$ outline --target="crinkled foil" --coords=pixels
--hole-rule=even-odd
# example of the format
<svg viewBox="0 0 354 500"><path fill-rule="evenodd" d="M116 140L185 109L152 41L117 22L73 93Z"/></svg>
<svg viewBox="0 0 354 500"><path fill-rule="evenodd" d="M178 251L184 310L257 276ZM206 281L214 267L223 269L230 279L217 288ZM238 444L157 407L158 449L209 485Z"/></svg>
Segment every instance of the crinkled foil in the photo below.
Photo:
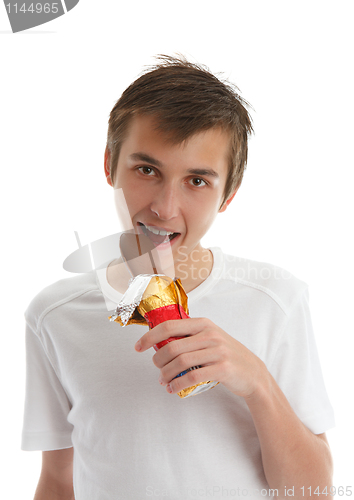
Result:
<svg viewBox="0 0 354 500"><path fill-rule="evenodd" d="M141 315L144 316L146 312L172 304L180 304L188 315L189 314L187 302L187 297L179 279L172 280L172 279L166 276L155 276L151 280L143 295L141 302L138 308Z"/></svg>
<svg viewBox="0 0 354 500"><path fill-rule="evenodd" d="M202 382L192 386L184 389L177 393L181 398L184 398L192 396L199 394L216 386L220 382L212 381L208 381L206 382Z"/></svg>
<svg viewBox="0 0 354 500"><path fill-rule="evenodd" d="M109 317L110 321L114 321L124 326L131 324L140 324L149 325L148 320L143 316L151 311L171 305L178 304L182 306L187 315L189 314L187 296L179 279L172 279L164 275L155 274L153 275L139 275L132 279L126 292L119 303L113 315ZM216 386L219 382L211 381L199 383L195 385L184 389L177 394L182 398L189 397L203 392ZM200 368L198 367L193 367L186 371Z"/></svg>
<svg viewBox="0 0 354 500"><path fill-rule="evenodd" d="M134 323L147 324L144 317L133 319L132 317L136 309L139 305L142 299L143 295L151 280L152 275L141 274L130 280L128 288L118 305L113 315L109 317L110 321L114 321L118 322L123 326ZM162 275L153 275L154 276L164 276Z"/></svg>
<svg viewBox="0 0 354 500"><path fill-rule="evenodd" d="M114 321L119 323L123 326L134 324L149 324L144 317L145 313L158 308L173 304L181 304L188 315L188 300L182 285L179 279L174 280L164 275L138 275L131 281L127 291L122 298L117 307L114 314L109 317L110 321Z"/></svg>

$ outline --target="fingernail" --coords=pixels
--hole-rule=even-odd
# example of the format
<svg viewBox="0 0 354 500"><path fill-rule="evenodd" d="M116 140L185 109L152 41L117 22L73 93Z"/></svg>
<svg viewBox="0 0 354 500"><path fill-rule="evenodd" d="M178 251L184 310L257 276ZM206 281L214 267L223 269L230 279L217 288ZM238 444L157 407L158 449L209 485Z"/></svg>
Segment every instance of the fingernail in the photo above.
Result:
<svg viewBox="0 0 354 500"><path fill-rule="evenodd" d="M141 344L140 340L138 341L137 341L135 345L135 349L136 351L140 351L142 347L141 348Z"/></svg>
<svg viewBox="0 0 354 500"><path fill-rule="evenodd" d="M166 388L169 393L172 393L172 389L169 383Z"/></svg>
<svg viewBox="0 0 354 500"><path fill-rule="evenodd" d="M163 385L162 377L160 375L158 380L161 385Z"/></svg>

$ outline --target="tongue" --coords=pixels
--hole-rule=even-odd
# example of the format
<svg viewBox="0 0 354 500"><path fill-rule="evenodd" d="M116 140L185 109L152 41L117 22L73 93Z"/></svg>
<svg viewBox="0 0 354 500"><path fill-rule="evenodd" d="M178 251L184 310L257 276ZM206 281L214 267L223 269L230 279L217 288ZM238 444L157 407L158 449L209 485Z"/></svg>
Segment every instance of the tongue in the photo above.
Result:
<svg viewBox="0 0 354 500"><path fill-rule="evenodd" d="M145 228L147 236L148 236L155 245L158 245L164 242L169 237L166 235L158 235L153 233L146 228Z"/></svg>

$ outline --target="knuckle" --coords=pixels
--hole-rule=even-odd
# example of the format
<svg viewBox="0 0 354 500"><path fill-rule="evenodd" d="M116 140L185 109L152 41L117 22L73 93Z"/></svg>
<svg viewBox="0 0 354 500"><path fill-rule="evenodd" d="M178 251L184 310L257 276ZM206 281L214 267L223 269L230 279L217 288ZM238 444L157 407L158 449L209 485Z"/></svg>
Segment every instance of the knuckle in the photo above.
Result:
<svg viewBox="0 0 354 500"><path fill-rule="evenodd" d="M219 343L220 339L218 332L213 328L211 327L207 329L205 333L208 340L215 344Z"/></svg>
<svg viewBox="0 0 354 500"><path fill-rule="evenodd" d="M171 320L169 321L164 322L164 328L167 333L171 335L173 333L174 329L174 324Z"/></svg>
<svg viewBox="0 0 354 500"><path fill-rule="evenodd" d="M199 379L198 369L194 370L191 370L188 375L188 377L191 383L191 385L198 383Z"/></svg>
<svg viewBox="0 0 354 500"><path fill-rule="evenodd" d="M227 358L220 363L219 368L221 376L224 377L230 372L231 364L229 360Z"/></svg>
<svg viewBox="0 0 354 500"><path fill-rule="evenodd" d="M228 360L228 350L226 346L222 344L221 344L218 349L218 353L221 361L223 362L227 362Z"/></svg>
<svg viewBox="0 0 354 500"><path fill-rule="evenodd" d="M184 353L180 355L179 355L177 359L178 364L179 368L184 369L189 367L188 363L189 358L188 354Z"/></svg>
<svg viewBox="0 0 354 500"><path fill-rule="evenodd" d="M205 317L201 319L202 326L205 328L211 328L213 324L211 320L209 318L205 318Z"/></svg>
<svg viewBox="0 0 354 500"><path fill-rule="evenodd" d="M179 347L176 341L172 340L174 341L169 342L166 346L166 350L168 354L174 357L178 354L179 350Z"/></svg>
<svg viewBox="0 0 354 500"><path fill-rule="evenodd" d="M160 367L159 364L159 356L157 354L159 353L156 353L152 358L152 360L154 364L156 367Z"/></svg>

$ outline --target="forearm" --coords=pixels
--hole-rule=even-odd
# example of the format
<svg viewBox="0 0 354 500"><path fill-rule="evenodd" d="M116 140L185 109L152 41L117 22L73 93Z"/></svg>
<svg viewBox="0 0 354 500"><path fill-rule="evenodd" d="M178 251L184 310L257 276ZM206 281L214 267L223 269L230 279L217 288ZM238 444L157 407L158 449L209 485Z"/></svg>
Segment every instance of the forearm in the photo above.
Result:
<svg viewBox="0 0 354 500"><path fill-rule="evenodd" d="M311 432L299 419L294 412L283 393L268 371L266 375L253 394L245 399L252 416L260 442L264 472L270 488L278 488L280 498L284 493L284 488L294 488L295 498L306 498L307 488L311 486L313 491L318 487L321 494L327 485L328 493L332 482L332 460L330 450L327 442Z"/></svg>
<svg viewBox="0 0 354 500"><path fill-rule="evenodd" d="M41 475L37 488L35 493L34 500L75 500L73 488L69 486L64 486L54 480L48 476Z"/></svg>

